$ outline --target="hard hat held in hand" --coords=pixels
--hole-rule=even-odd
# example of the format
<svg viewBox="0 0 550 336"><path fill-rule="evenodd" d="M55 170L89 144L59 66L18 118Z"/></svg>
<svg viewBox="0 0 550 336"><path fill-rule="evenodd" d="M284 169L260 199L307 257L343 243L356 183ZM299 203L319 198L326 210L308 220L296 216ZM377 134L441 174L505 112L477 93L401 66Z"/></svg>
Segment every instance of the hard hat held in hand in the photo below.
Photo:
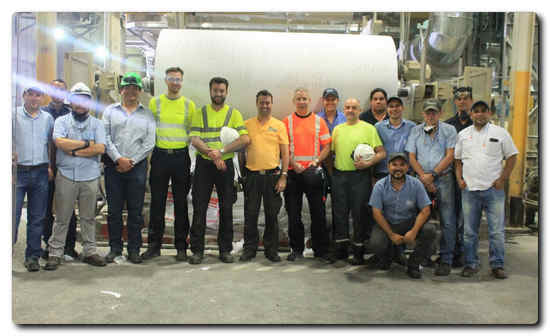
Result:
<svg viewBox="0 0 550 336"><path fill-rule="evenodd" d="M353 153L353 157L354 161L365 160L365 161L369 161L373 159L375 155L375 153L373 149L370 145L366 144L358 144Z"/></svg>
<svg viewBox="0 0 550 336"><path fill-rule="evenodd" d="M223 126L220 132L220 137L221 141L224 146L229 144L233 142L239 138L239 134L235 129Z"/></svg>

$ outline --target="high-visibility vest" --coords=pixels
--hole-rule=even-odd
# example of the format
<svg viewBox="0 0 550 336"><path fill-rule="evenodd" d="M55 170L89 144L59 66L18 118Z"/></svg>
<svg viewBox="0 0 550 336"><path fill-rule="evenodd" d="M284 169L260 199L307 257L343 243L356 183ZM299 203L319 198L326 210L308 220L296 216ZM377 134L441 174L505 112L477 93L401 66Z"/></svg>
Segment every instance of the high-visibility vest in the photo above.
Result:
<svg viewBox="0 0 550 336"><path fill-rule="evenodd" d="M309 155L303 155L295 156L295 150L296 148L294 139L293 122L293 115L288 116L289 124L288 122L289 132L289 137L290 157L295 161L313 161L319 157L319 144L320 136L321 118L314 114L315 121L314 122L315 127L314 144L314 151L313 156ZM330 137L330 133L326 136Z"/></svg>
<svg viewBox="0 0 550 336"><path fill-rule="evenodd" d="M201 110L203 118L203 127L199 129L201 133L201 139L205 144L218 142L221 144L220 132L223 127L227 127L231 118L233 109L232 107L229 107L222 127L210 127L208 125L207 107L203 106Z"/></svg>
<svg viewBox="0 0 550 336"><path fill-rule="evenodd" d="M179 99L184 99L184 119L182 124L179 118L176 118L175 111L167 111L166 108L162 108L163 104L170 100L163 95L161 96L153 98L155 101L153 112L156 122L156 146L161 148L170 149L176 149L185 148L188 144L189 139L188 135L189 131L189 108L190 104L188 99L184 97L180 97ZM164 96L164 100L160 98Z"/></svg>

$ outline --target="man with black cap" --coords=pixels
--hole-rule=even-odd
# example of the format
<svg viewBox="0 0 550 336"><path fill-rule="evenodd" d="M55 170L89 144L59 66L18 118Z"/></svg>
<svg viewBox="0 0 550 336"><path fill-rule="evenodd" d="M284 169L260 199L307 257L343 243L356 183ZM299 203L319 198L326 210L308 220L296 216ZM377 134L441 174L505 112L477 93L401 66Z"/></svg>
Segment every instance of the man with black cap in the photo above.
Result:
<svg viewBox="0 0 550 336"><path fill-rule="evenodd" d="M17 234L25 196L27 196L27 245L25 251L25 266L29 272L39 271L40 267L38 261L42 254L41 245L41 237L47 208L48 192L48 181L52 174L50 153L52 131L54 126L54 121L50 114L42 111L40 107L40 102L43 96L42 89L35 85L26 89L23 94L24 105L17 108L13 116L13 135L14 149L13 158L15 162L17 171L16 176L15 201L15 225L13 235L13 244L17 243Z"/></svg>
<svg viewBox="0 0 550 336"><path fill-rule="evenodd" d="M54 224L52 234L48 242L49 248L49 255L45 270L55 270L60 265L70 219L74 210L74 202L78 200L79 217L83 249L82 254L84 262L94 266L105 266L106 264L103 258L98 255L96 249L95 214L100 173L100 160L99 156L105 152L105 130L102 122L89 114L93 104L91 91L84 83L77 83L72 87L69 99L71 106L72 112L57 119L54 126L53 139L57 147L56 158L58 173L56 179L55 205L56 211L56 220Z"/></svg>
<svg viewBox="0 0 550 336"><path fill-rule="evenodd" d="M454 157L454 149L456 142L456 131L454 127L439 120L441 113L441 105L438 99L427 99L424 103L423 110L424 122L412 129L405 149L408 153L411 166L428 192L436 198L436 207L439 214L442 235L440 243L440 263L434 273L439 276L445 276L450 274L451 266L455 249L456 234L455 185L454 177L452 173L452 165Z"/></svg>
<svg viewBox="0 0 550 336"><path fill-rule="evenodd" d="M150 110L144 107L138 100L143 86L139 74L132 72L124 75L120 84L121 102L110 105L105 110L102 117L105 128L106 138L106 150L107 156L104 160L105 183L108 205L108 226L110 251L106 257L106 262L113 262L117 256L121 256L123 247L122 236L123 221L122 212L125 203L128 211L127 224L128 241L127 248L129 261L136 264L142 262L142 258L139 254L142 242L141 233L141 227L144 221L142 215L145 191L147 170L147 158L155 144L156 123Z"/></svg>
<svg viewBox="0 0 550 336"><path fill-rule="evenodd" d="M504 184L509 177L516 162L518 151L509 133L503 128L489 122L491 114L488 104L483 101L479 101L472 105L471 116L474 124L463 130L458 137L455 154L455 167L458 184L462 192L462 203L464 215L464 238L465 266L462 272L462 276L471 277L479 271L480 264L477 252L479 237L479 228L483 209L485 210L487 219L489 235L489 262L492 275L498 279L504 279L508 277L504 270L505 238L505 197ZM501 162L505 161L504 168Z"/></svg>
<svg viewBox="0 0 550 336"><path fill-rule="evenodd" d="M61 79L55 79L50 84L48 93L51 99L51 101L43 110L51 114L55 121L59 117L63 116L71 112L70 105L64 103L67 95L67 89L65 81ZM43 234L43 241L47 244L48 241L51 235L54 221L53 210L53 204L55 189L55 185L54 180L57 174L57 171L55 163L56 147L52 146L53 153L52 154L53 161L52 165L53 171L53 177L49 183L48 207ZM76 217L74 211L69 226L64 254L70 256L74 259L78 259L78 254L75 250L76 236ZM47 260L48 258L48 250L46 247L42 257Z"/></svg>
<svg viewBox="0 0 550 336"><path fill-rule="evenodd" d="M472 99L472 87L460 87L455 91L454 102L457 113L451 118L445 121L445 122L454 126L458 134L464 129L472 125L473 122L469 114L473 102ZM452 267L464 267L464 219L462 211L461 192L459 186L455 183L455 198L457 218L457 233L455 251Z"/></svg>
<svg viewBox="0 0 550 336"><path fill-rule="evenodd" d="M436 230L433 224L427 222L430 215L430 201L421 181L407 174L409 167L406 154L397 152L389 155L388 166L389 175L377 182L374 187L369 203L372 207L374 219L378 225L373 228L369 244L376 255L382 259L386 257L392 245L412 244L416 243L415 249L408 260L407 274L412 278L421 278L420 262L431 254L431 247L436 235ZM392 263L388 260L386 270Z"/></svg>

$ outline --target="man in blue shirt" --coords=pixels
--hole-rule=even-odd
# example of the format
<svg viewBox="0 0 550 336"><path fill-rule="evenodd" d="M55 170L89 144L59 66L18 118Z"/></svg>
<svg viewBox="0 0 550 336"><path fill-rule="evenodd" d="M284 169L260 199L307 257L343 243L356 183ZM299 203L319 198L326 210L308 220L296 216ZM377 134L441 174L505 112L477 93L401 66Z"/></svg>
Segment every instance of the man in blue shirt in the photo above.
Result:
<svg viewBox="0 0 550 336"><path fill-rule="evenodd" d="M439 101L435 99L429 99L424 102L423 113L425 122L412 128L406 147L411 165L428 192L436 199L436 207L439 214L442 235L440 243L440 262L435 272L437 276L445 276L450 274L451 266L455 249L456 235L455 188L455 180L452 171L452 164L454 160L454 150L457 134L454 127L446 123L439 121L441 114L441 106Z"/></svg>
<svg viewBox="0 0 550 336"><path fill-rule="evenodd" d="M100 173L100 160L99 155L105 152L105 131L102 122L88 114L92 103L92 95L90 90L84 83L78 83L73 86L69 98L73 112L57 119L54 126L53 138L57 147L56 159L58 171L56 179L55 205L56 209L56 220L54 224L52 234L48 242L49 248L49 257L45 269L54 271L60 265L69 223L74 207L74 203L78 199L79 216L83 249L82 254L84 262L94 266L106 266L104 259L97 254L95 240L95 212Z"/></svg>
<svg viewBox="0 0 550 336"><path fill-rule="evenodd" d="M106 151L108 156L105 160L105 182L108 205L108 222L110 251L106 258L106 262L113 262L116 257L123 254L122 231L123 223L122 214L124 203L127 203L128 215L127 220L128 242L127 248L129 261L136 264L142 262L142 258L139 253L142 241L141 236L141 227L143 223L142 213L144 200L147 168L147 157L155 145L156 122L150 110L139 103L139 95L142 89L141 77L133 72L124 76L120 85L122 102L108 106L103 114L103 120L105 127L107 145Z"/></svg>
<svg viewBox="0 0 550 336"><path fill-rule="evenodd" d="M50 164L49 147L51 147L51 138L54 122L50 114L40 110L40 102L42 98L42 90L37 87L30 87L23 92L24 106L18 107L13 118L14 126L13 132L15 147L14 157L17 165L16 181L15 218L15 226L13 234L13 245L17 240L17 235L25 194L27 195L27 246L25 250L25 266L29 272L39 271L40 267L38 260L42 254L41 245L41 237L47 208L48 192L48 181L52 174Z"/></svg>
<svg viewBox="0 0 550 336"><path fill-rule="evenodd" d="M42 108L46 112L50 113L54 120L71 112L70 106L64 103L66 98L67 92L66 83L61 79L56 79L51 82L48 93L52 101L47 106ZM52 156L53 179L49 181L48 207L44 224L43 235L43 241L47 244L48 241L51 235L54 221L53 211L53 203L55 188L54 180L57 174L57 170L55 162L56 147L52 146L53 151ZM74 211L70 221L66 242L64 254L70 256L74 259L78 259L78 254L75 250L76 236L76 217ZM48 248L46 248L43 253L42 257L47 260L48 258Z"/></svg>
<svg viewBox="0 0 550 336"><path fill-rule="evenodd" d="M412 244L416 242L414 251L409 258L407 274L412 278L420 278L421 274L419 265L423 259L429 257L431 251L431 247L436 235L435 225L427 222L430 215L430 200L421 182L417 179L407 174L409 168L406 153L392 153L389 157L388 169L390 174L377 182L374 187L369 203L372 207L374 219L378 225L373 228L369 244L379 258L387 258L388 251L392 245ZM382 269L388 269L391 264L391 260L386 259L386 266Z"/></svg>

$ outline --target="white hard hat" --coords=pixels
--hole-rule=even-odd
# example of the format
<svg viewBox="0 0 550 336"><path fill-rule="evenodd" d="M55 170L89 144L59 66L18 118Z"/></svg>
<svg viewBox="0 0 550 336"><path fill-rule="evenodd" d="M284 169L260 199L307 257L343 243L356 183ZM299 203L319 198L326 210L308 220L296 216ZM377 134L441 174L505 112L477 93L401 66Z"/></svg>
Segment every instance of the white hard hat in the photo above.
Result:
<svg viewBox="0 0 550 336"><path fill-rule="evenodd" d="M355 161L362 160L364 160L369 161L373 159L375 155L375 153L373 149L370 145L366 144L361 144L357 145L353 153L353 157Z"/></svg>
<svg viewBox="0 0 550 336"><path fill-rule="evenodd" d="M224 146L229 144L233 142L237 139L239 138L239 133L235 129L223 126L220 132L220 137L221 141Z"/></svg>
<svg viewBox="0 0 550 336"><path fill-rule="evenodd" d="M92 94L90 89L84 83L80 82L78 82L71 88L70 92L70 96L77 95L86 95L90 97L92 97Z"/></svg>

